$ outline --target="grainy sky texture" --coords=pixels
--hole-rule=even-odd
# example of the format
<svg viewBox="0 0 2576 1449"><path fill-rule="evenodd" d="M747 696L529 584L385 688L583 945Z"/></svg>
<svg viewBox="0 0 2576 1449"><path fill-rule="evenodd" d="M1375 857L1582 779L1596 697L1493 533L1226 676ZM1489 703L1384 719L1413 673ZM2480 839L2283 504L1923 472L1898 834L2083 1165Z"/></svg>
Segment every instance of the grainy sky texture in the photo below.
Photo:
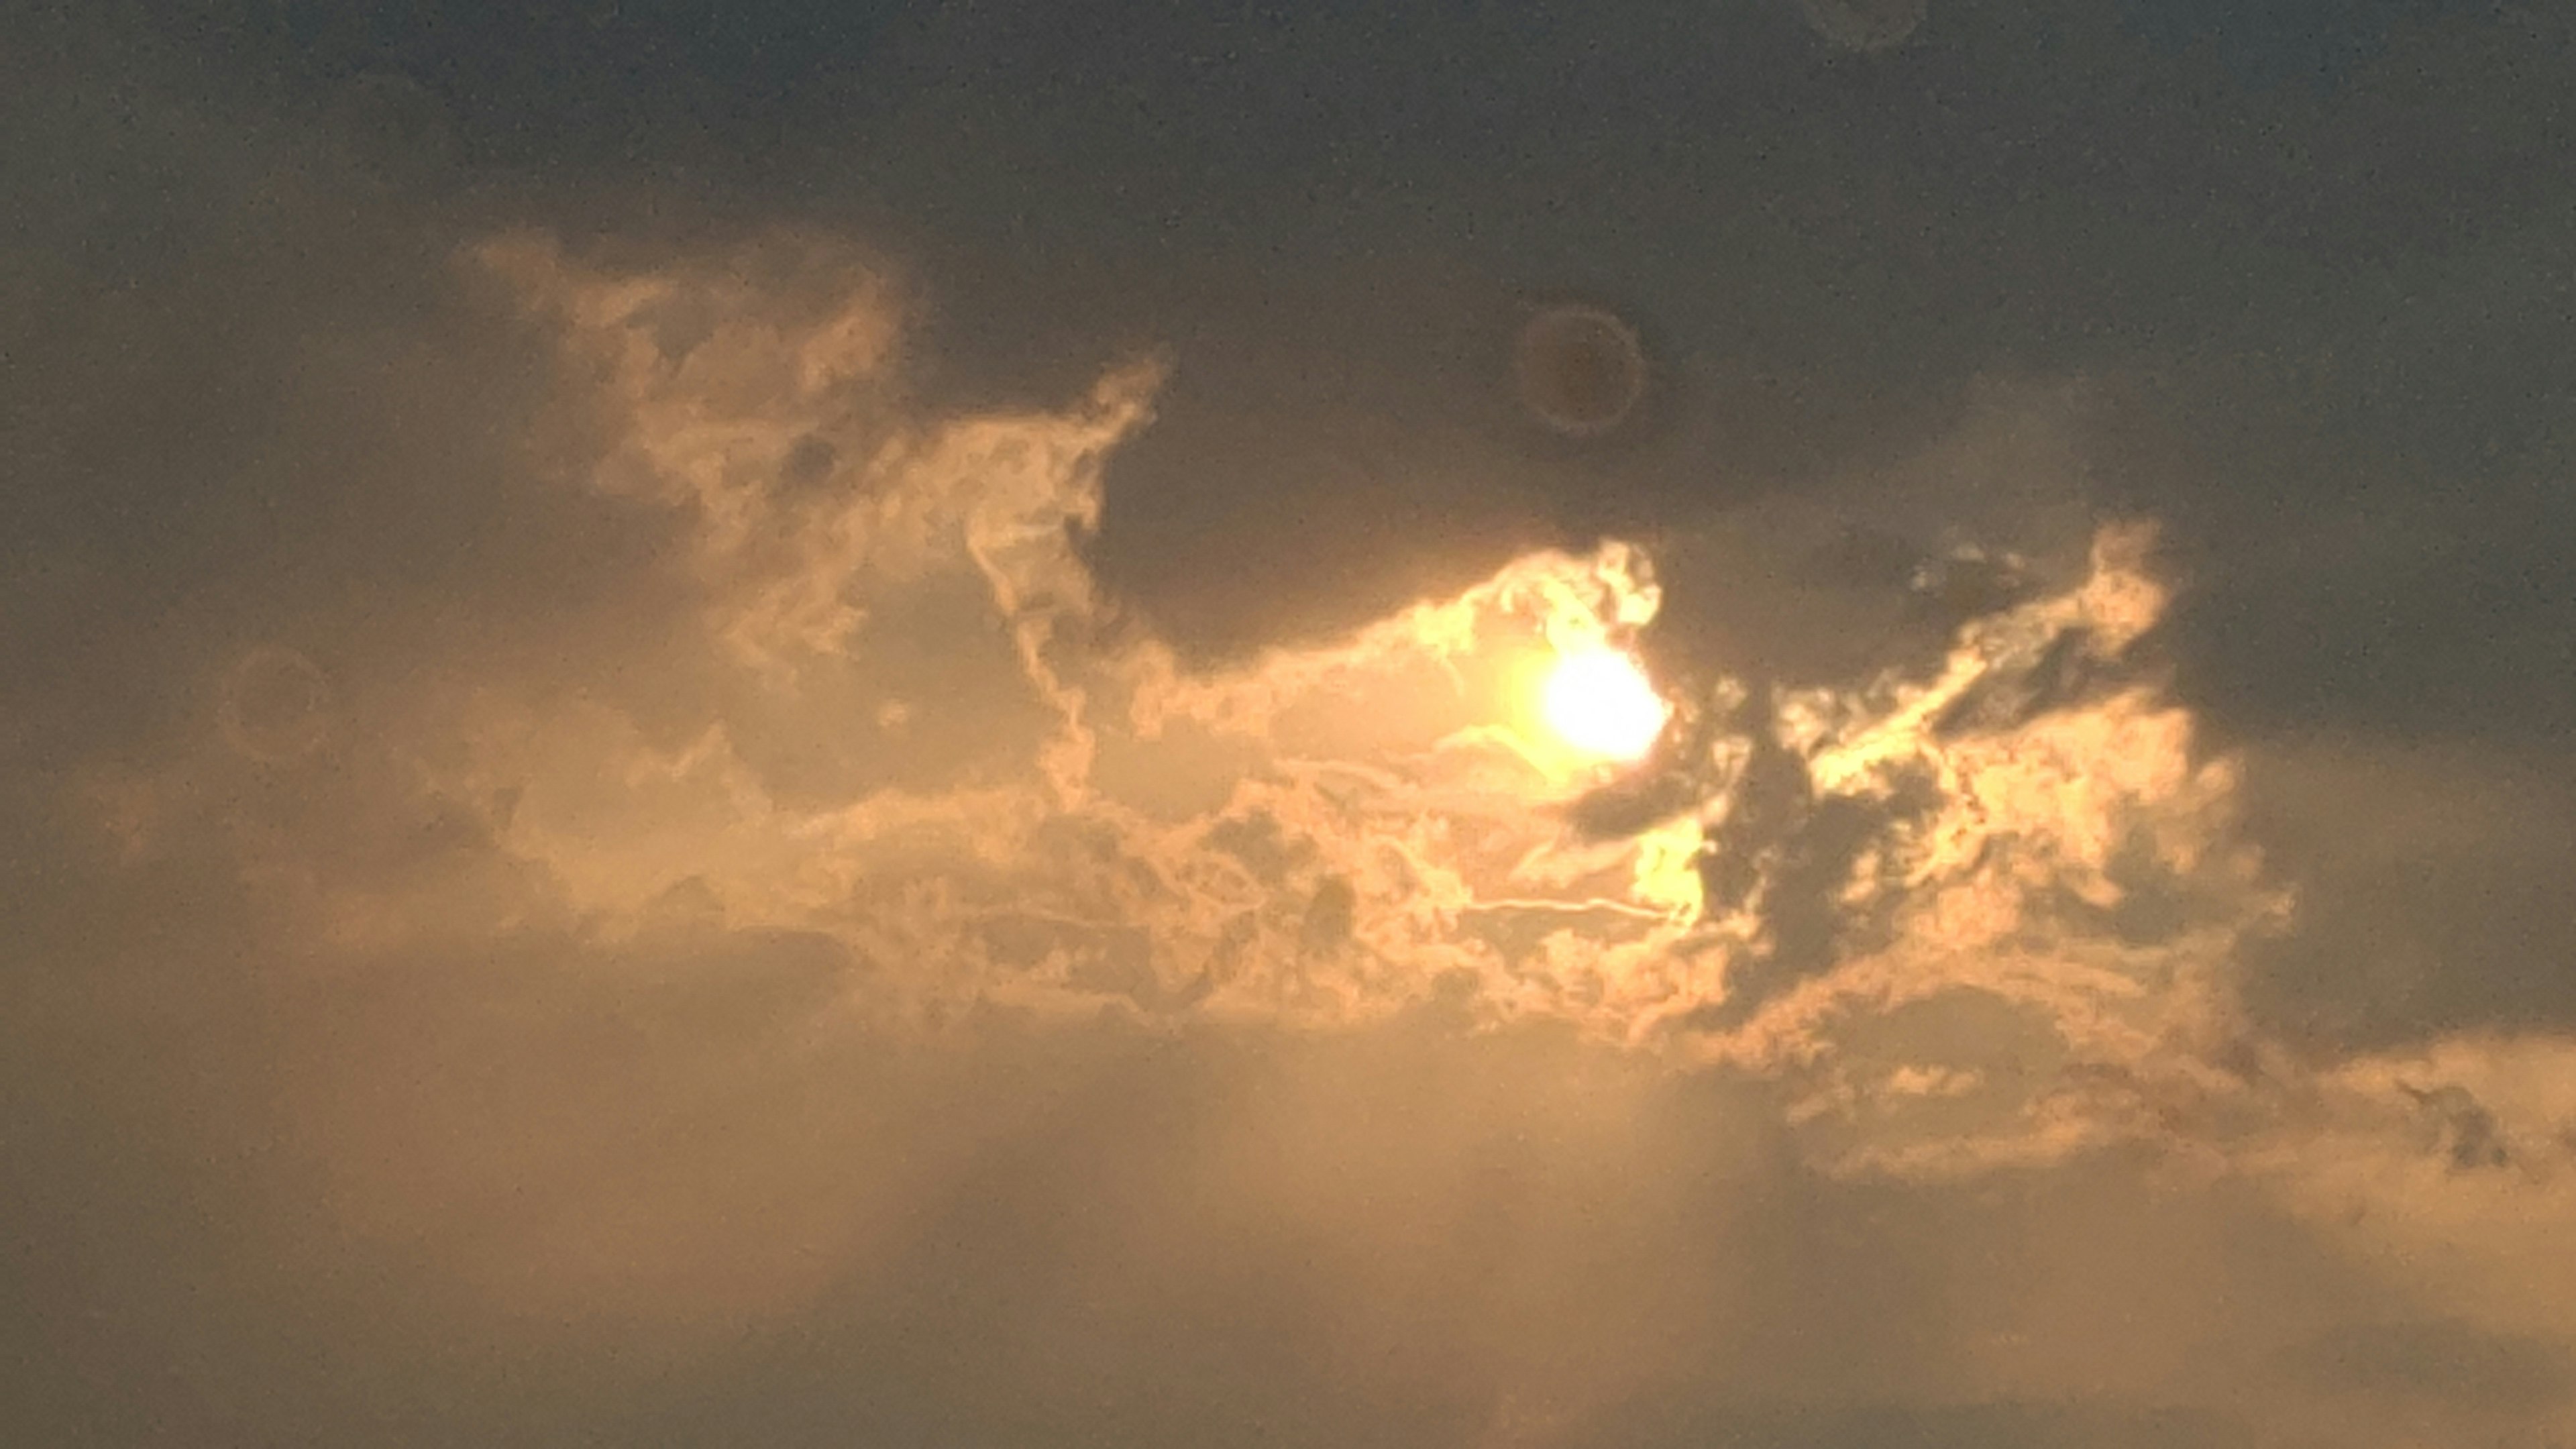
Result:
<svg viewBox="0 0 2576 1449"><path fill-rule="evenodd" d="M2310 1449L2576 1445L2576 25L2565 5L2427 0L1708 0L1687 4L601 3L189 3L0 7L0 1442L32 1445L1419 1446L1423 1449ZM1669 718L1637 761L1586 753L1549 725L1551 669L1613 650L1643 667Z"/></svg>

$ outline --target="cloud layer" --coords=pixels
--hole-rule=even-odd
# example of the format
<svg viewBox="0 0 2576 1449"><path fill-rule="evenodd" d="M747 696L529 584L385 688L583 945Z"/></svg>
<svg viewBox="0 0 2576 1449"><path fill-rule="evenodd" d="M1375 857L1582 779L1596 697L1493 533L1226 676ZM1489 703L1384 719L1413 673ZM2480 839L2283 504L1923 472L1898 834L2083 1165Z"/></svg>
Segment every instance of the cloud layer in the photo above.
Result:
<svg viewBox="0 0 2576 1449"><path fill-rule="evenodd" d="M13 66L7 120L55 160L5 172L40 280L8 291L14 467L0 659L1 1018L0 1427L31 1442L1767 1444L2549 1444L2576 1433L2576 1054L2564 985L2565 763L2546 686L2476 662L2544 660L2559 585L2486 511L2419 500L2392 527L2298 491L2299 428L2227 392L2246 355L1969 344L1936 317L1886 349L1957 377L1904 384L1704 287L1663 306L1324 257L1287 270L1333 307L1293 305L1192 254L1129 293L1058 255L1051 311L898 223L645 182L495 181L484 112L444 119L442 86L378 75L320 113L138 84L117 127L85 111L97 37L65 22ZM1528 415L1512 342L1567 297L1619 323L1649 377L1633 418L1574 434ZM1555 660L1606 646L1639 659L1674 711L1643 761L1604 763L1552 735L1537 704ZM1828 54L1783 4L1726 33L1849 77L1942 74L2006 22L1970 7L1903 11L1904 41ZM2444 318L2539 296L2547 231L2499 202L2499 235L2443 254ZM1729 262L1759 272L1773 223L1831 252L1849 222L1807 191L1739 210ZM953 11L887 42L930 76L991 40ZM2445 357L2433 314L2399 298L2370 356ZM2412 634L2493 603L2506 619L2446 666ZM959 166L1058 140L1005 126L958 141ZM1971 185L1942 202L2047 252ZM995 105L1109 123L1042 87ZM1915 216L1904 177L1838 203ZM2412 620L2350 662L2350 616ZM2408 679L2463 672L2429 726ZM2477 58L2499 32L2468 29L2424 53ZM1856 155L1868 130L1825 127L1801 144ZM915 79L905 104L954 120L943 85Z"/></svg>

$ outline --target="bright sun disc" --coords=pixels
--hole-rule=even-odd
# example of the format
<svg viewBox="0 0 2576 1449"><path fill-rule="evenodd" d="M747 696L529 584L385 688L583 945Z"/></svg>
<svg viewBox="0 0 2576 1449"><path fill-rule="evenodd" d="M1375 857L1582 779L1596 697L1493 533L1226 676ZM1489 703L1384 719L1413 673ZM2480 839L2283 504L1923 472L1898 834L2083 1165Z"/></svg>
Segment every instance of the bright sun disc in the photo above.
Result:
<svg viewBox="0 0 2576 1449"><path fill-rule="evenodd" d="M1548 726L1567 744L1585 754L1619 760L1636 760L1651 748L1667 720L1669 709L1636 663L1626 655L1608 648L1595 648L1563 656L1546 679L1541 698L1541 713Z"/></svg>

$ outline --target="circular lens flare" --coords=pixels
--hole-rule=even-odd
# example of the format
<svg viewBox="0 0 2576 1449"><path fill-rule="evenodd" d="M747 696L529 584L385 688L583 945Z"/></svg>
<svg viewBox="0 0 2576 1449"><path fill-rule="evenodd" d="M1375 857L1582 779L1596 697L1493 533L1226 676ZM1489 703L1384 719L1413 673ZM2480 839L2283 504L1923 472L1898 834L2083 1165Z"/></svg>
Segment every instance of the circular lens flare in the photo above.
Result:
<svg viewBox="0 0 2576 1449"><path fill-rule="evenodd" d="M1614 649L1596 647L1561 656L1543 685L1539 711L1547 725L1568 745L1587 755L1625 761L1640 759L1654 744L1669 717L1669 709L1635 661Z"/></svg>

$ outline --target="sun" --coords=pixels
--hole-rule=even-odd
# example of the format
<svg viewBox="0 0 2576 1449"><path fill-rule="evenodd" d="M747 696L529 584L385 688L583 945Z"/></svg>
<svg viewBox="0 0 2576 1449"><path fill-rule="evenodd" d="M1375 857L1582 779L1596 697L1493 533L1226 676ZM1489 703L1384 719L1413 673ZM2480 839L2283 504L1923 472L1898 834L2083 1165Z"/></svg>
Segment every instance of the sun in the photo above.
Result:
<svg viewBox="0 0 2576 1449"><path fill-rule="evenodd" d="M1562 655L1543 683L1539 710L1546 724L1566 744L1585 755L1621 761L1639 760L1654 745L1671 712L1636 662L1618 650L1597 646Z"/></svg>

